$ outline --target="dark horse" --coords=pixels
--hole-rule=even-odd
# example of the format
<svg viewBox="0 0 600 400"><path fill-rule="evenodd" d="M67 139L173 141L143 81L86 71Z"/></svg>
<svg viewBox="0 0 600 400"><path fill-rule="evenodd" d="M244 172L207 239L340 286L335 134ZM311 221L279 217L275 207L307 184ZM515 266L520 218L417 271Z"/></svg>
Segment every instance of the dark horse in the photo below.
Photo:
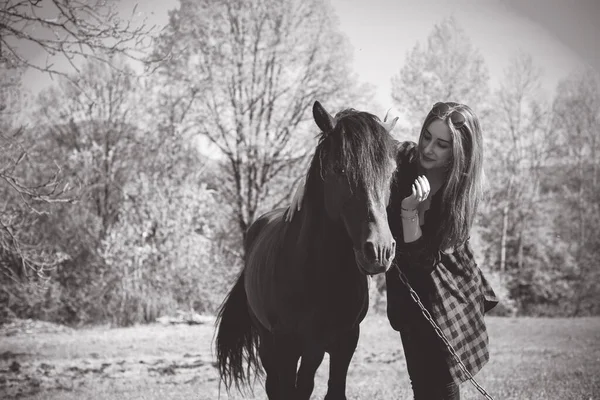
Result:
<svg viewBox="0 0 600 400"><path fill-rule="evenodd" d="M240 389L240 384L248 384L252 370L260 371L256 350L266 374L266 392L269 399L309 399L314 387L314 376L327 351L330 356L330 370L326 400L345 399L346 375L359 338L359 324L366 314L368 306L368 290L367 275L385 272L390 266L395 253L395 244L388 225L386 207L389 201L391 181L396 167L395 156L396 143L389 133L396 121L386 124L371 114L350 109L340 112L334 118L316 101L313 107L314 120L322 132L307 175L302 207L289 224L283 220L285 209L277 209L262 215L248 228L245 245L246 257L243 271L218 312L216 346L220 376L229 392L232 382Z"/></svg>

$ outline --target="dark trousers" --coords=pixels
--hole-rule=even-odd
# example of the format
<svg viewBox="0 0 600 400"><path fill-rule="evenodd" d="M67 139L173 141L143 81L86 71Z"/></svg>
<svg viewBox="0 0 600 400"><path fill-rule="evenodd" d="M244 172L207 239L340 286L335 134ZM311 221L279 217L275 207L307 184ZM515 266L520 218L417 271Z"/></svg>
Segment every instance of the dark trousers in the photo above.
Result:
<svg viewBox="0 0 600 400"><path fill-rule="evenodd" d="M424 317L422 321L412 323L400 329L400 333L403 345L407 367L414 395L414 400L460 400L459 386L453 381L449 372L448 365L441 348L441 341Z"/></svg>

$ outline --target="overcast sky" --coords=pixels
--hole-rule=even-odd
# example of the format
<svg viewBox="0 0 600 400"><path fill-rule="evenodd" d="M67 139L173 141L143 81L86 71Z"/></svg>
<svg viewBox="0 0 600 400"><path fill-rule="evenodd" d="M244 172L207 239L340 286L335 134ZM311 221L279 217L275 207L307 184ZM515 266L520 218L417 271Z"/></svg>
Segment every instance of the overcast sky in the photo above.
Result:
<svg viewBox="0 0 600 400"><path fill-rule="evenodd" d="M340 29L346 34L354 49L354 67L361 80L376 85L377 99L383 110L370 110L378 114L391 105L390 88L390 79L402 66L406 54L419 42L424 43L434 24L449 16L454 16L483 56L489 69L492 85L497 84L510 57L520 50L531 54L538 65L544 69L543 86L549 93L553 92L558 81L570 72L586 63L600 71L600 28L597 22L600 17L600 1L593 0L349 0L330 0L339 19ZM167 11L179 5L177 0L120 0L120 8L128 15L137 2L137 18L145 17L151 24L164 25L168 19ZM35 92L48 85L48 78L34 72L25 75L25 83Z"/></svg>
<svg viewBox="0 0 600 400"><path fill-rule="evenodd" d="M435 0L332 0L340 19L341 29L347 34L355 49L355 68L362 78L378 86L378 99L385 108L391 102L390 91L390 78L400 70L407 52L413 48L417 41L424 43L434 24L452 15L484 57L491 76L492 85L496 85L501 78L510 58L520 50L532 54L534 60L544 71L544 87L551 93L554 89L557 81L585 62L580 51L574 45L595 50L595 57L589 57L589 62L595 61L598 66L598 50L599 30L594 25L600 13L596 13L594 19L585 5L586 1L524 0L501 1L497 0L453 0L449 1ZM588 39L594 33L593 41ZM588 40L587 44L579 41Z"/></svg>

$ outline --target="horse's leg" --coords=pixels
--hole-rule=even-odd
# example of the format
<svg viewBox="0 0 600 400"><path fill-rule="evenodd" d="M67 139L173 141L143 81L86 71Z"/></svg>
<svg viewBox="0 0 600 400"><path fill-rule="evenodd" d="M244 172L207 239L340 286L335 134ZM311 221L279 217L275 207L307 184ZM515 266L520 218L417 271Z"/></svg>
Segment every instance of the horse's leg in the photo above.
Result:
<svg viewBox="0 0 600 400"><path fill-rule="evenodd" d="M261 335L259 349L259 354L263 368L266 374L266 379L265 388L267 396L269 400L275 400L281 398L279 391L278 371L275 347L274 344L274 337L270 332L265 329L261 331Z"/></svg>
<svg viewBox="0 0 600 400"><path fill-rule="evenodd" d="M276 367L275 371L277 378L277 395L274 399L281 400L289 400L296 399L296 384L297 366L300 355L300 351L298 347L298 340L292 336L286 335L273 335L273 357ZM270 396L268 400L272 400Z"/></svg>
<svg viewBox="0 0 600 400"><path fill-rule="evenodd" d="M346 384L346 378L349 366L358 342L359 334L359 325L344 334L340 335L334 343L327 349L330 356L330 366L329 371L328 390L324 400L346 400L345 392Z"/></svg>
<svg viewBox="0 0 600 400"><path fill-rule="evenodd" d="M297 400L309 400L314 388L314 380L315 374L324 357L325 351L322 349L311 349L303 353L296 384L297 392Z"/></svg>

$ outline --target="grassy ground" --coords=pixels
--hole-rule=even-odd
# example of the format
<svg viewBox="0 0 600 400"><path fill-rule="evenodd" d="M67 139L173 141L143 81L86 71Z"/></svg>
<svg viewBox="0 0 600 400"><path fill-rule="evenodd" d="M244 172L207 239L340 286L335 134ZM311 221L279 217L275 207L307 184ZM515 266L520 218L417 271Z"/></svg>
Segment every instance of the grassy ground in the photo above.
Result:
<svg viewBox="0 0 600 400"><path fill-rule="evenodd" d="M163 326L155 325L120 329L99 328L60 333L24 334L0 338L0 398L53 399L151 399L156 400L179 399L219 399L219 387L211 349L214 329L212 325L186 326ZM496 400L600 399L600 318L561 319L505 318L489 317L488 322L491 341L491 361L475 378ZM384 316L372 314L363 322L360 342L349 371L347 399L411 399L411 394L399 337L389 326ZM328 362L327 357L317 373L314 399L322 399L325 395ZM463 399L483 399L469 382L461 386ZM248 399L266 399L263 388L258 382ZM242 399L238 393L227 394L222 392L220 399Z"/></svg>

